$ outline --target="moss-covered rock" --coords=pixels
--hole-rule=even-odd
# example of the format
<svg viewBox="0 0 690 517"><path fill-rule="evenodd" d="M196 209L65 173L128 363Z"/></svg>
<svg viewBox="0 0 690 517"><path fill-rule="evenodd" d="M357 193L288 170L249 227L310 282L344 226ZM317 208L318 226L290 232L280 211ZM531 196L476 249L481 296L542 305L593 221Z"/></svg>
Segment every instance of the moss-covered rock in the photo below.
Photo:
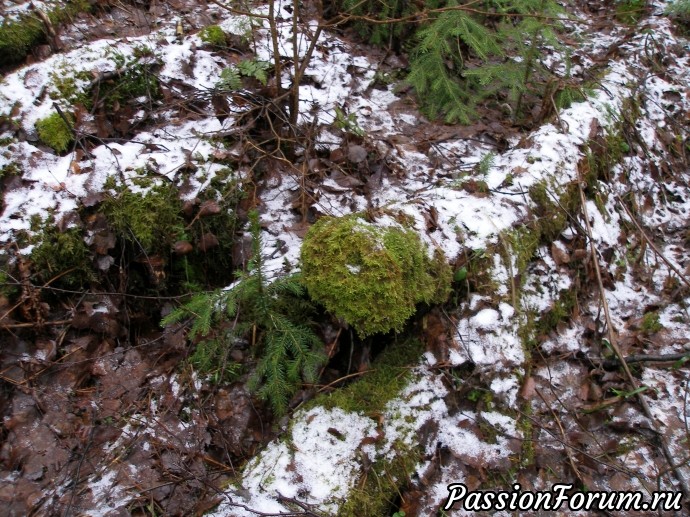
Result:
<svg viewBox="0 0 690 517"><path fill-rule="evenodd" d="M357 216L349 216L341 218L325 217L311 227L305 238L301 257L304 282L312 298L353 327L360 336L401 330L406 320L414 314L416 303L439 303L446 300L450 291L452 273L441 251L436 251L434 259L430 259L418 235L412 230L398 226L380 227Z"/></svg>

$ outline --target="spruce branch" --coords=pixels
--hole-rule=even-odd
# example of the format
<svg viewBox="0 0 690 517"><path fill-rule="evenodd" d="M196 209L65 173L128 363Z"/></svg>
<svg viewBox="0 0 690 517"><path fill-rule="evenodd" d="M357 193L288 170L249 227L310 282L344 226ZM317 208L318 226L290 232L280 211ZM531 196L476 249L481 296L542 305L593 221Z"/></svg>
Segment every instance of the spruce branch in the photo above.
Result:
<svg viewBox="0 0 690 517"><path fill-rule="evenodd" d="M287 411L289 400L304 381L311 383L316 382L320 367L326 359L321 342L303 319L309 312L301 299L305 291L296 275L267 282L262 252L261 228L258 213L254 211L249 214L249 230L252 237L253 255L249 262L247 271L240 274L237 283L229 290L200 293L193 296L190 301L176 309L162 321L163 326L191 319L189 338L203 337L192 357L192 363L201 372L211 374L218 380L238 372L240 365L233 363L228 364L229 352L239 338L251 336L257 363L248 383L249 388L269 403L276 414L281 415Z"/></svg>

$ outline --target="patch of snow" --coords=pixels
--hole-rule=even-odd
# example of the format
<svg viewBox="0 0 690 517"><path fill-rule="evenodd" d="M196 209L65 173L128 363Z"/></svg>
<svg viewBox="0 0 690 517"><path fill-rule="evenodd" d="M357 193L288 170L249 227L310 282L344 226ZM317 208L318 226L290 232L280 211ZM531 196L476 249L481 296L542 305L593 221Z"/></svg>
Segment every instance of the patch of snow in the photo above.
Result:
<svg viewBox="0 0 690 517"><path fill-rule="evenodd" d="M518 334L518 322L513 318L503 321L499 320L499 312L492 309L484 309L473 317L461 319L458 324L455 339L456 346L450 351L450 362L454 365L459 365L469 361L483 368L490 367L496 371L509 370L522 364L525 358L522 342ZM510 313L504 308L505 314Z"/></svg>
<svg viewBox="0 0 690 517"><path fill-rule="evenodd" d="M491 330L495 329L499 320L500 316L499 312L493 309L484 309L475 314L471 319L471 323L478 329Z"/></svg>
<svg viewBox="0 0 690 517"><path fill-rule="evenodd" d="M517 397L520 386L516 376L502 377L497 376L491 381L490 388L491 392L499 397L505 403L507 407L516 407Z"/></svg>
<svg viewBox="0 0 690 517"><path fill-rule="evenodd" d="M541 343L541 348L546 354L569 352L574 352L582 350L582 339L583 329L578 325L567 328L556 336Z"/></svg>
<svg viewBox="0 0 690 517"><path fill-rule="evenodd" d="M94 509L85 510L82 514L91 517L104 517L112 514L113 511L126 505L135 495L127 495L126 491L122 485L118 483L116 479L118 473L114 470L106 470L99 479L89 482L87 486L91 492L93 501L97 502L98 506Z"/></svg>
<svg viewBox="0 0 690 517"><path fill-rule="evenodd" d="M419 444L419 430L428 422L440 422L447 416L448 410L444 398L448 392L441 379L438 375L425 368L420 368L416 378L409 383L398 396L387 404L384 416L384 430L385 442L375 449L373 445L368 445L363 449L374 461L377 457L384 456L390 459L396 454L396 443L412 447Z"/></svg>
<svg viewBox="0 0 690 517"><path fill-rule="evenodd" d="M470 459L488 467L500 465L503 460L507 460L512 453L506 435L516 437L521 434L515 426L515 421L510 417L494 412L482 412L481 415L471 411L457 413L454 417L447 418L445 425L440 428L437 440L450 449L456 457ZM480 416L491 424L499 431L496 435L495 443L489 443L481 439L471 428L478 420Z"/></svg>
<svg viewBox="0 0 690 517"><path fill-rule="evenodd" d="M329 410L319 407L297 415L287 442L272 442L244 471L241 493L251 494L247 506L273 512L288 510L276 501L280 497L298 498L310 504L318 504L327 511L335 511L337 500L342 500L347 494L360 473L361 466L356 458L356 452L365 438L375 436L375 424L370 418L346 412L338 408ZM234 508L228 503L224 503L212 515L220 517L232 509L234 515L245 515L241 509Z"/></svg>
<svg viewBox="0 0 690 517"><path fill-rule="evenodd" d="M361 270L361 266L346 264L347 269L354 275L355 275L359 274Z"/></svg>

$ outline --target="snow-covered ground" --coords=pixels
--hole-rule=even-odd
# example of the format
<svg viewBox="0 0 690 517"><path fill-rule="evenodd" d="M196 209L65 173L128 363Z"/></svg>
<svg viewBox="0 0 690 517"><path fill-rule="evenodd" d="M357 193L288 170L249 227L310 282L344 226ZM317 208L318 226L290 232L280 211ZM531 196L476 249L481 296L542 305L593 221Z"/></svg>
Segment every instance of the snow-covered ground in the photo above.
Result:
<svg viewBox="0 0 690 517"><path fill-rule="evenodd" d="M304 75L312 80L299 88L304 122L319 126L318 147L339 148L342 134L329 127L335 118L335 108L345 105L390 170L365 194L327 177L313 192L316 214L343 215L364 210L409 216L429 248L440 247L452 264L462 260L464 254L486 250L493 255L489 271L495 285L490 290L471 294L447 315L454 329L445 349L428 351L412 371L409 384L389 402L380 417L318 407L296 411L282 434L247 463L212 516L291 512L297 500L322 515L334 515L374 462L391 460L399 451L420 446L422 459L406 488L417 495L416 514L433 515L446 499L450 482L479 487L511 486L517 480L526 488L546 489L555 482L576 481L589 490L678 490L678 485L650 435L661 432L690 480L686 464L688 431L687 370L644 365L638 375L656 422L650 422L631 396L620 402L606 423L588 410L629 386L613 372L595 368L607 352L607 334L581 212L572 214L564 232L548 245L541 242L529 264L520 271L517 246L506 239L507 231L533 229L537 217L529 189L542 183L555 200L582 180L582 164L594 140L619 131L623 120L629 151L609 173L608 181L598 178L586 206L599 263L608 273L604 285L614 330L625 354L675 354L688 351L690 323L688 292L673 270L643 240L621 203L627 204L668 261L687 275L690 178L687 153L690 106L690 47L656 6L634 32L582 32L581 72L619 43L587 99L560 112L557 119L511 141L504 153L474 139L450 138L440 146L447 159L439 161L409 137L430 124L410 106L402 106L393 88L371 88L378 65L360 47L324 30ZM101 189L110 175L129 182L140 168L154 165L158 173L171 181L191 157L200 166L190 177L189 197L205 187L220 166L211 159L220 145L205 137L230 127L213 116L180 123L171 112L160 111L155 129L145 129L129 141L97 145L74 173L75 155L58 156L36 143L34 123L53 112L55 71L99 73L113 69L115 53L128 57L137 47L148 46L162 62L158 76L171 84L179 81L200 95L208 95L227 65L194 34L175 39L175 19L166 19L161 29L143 37L97 41L11 72L0 83L0 113L10 112L28 138L10 143L0 157L0 168L13 163L22 169L22 181L5 191L0 222L0 241L11 244L19 231L29 231L32 216L61 218L78 207L81 199ZM267 260L267 269L277 275L287 263L297 268L302 237L290 208L299 184L295 178L287 177L260 192L266 249L282 249ZM106 467L86 481L94 505L85 515L108 515L137 498L136 488L115 487L116 467ZM472 366L467 381L481 387L491 400L470 409L460 401L447 372ZM555 308L564 292L573 290L582 296L548 335L535 335L529 324ZM127 424L118 441L102 445L104 458L114 454L133 432L151 435L149 418L157 416L155 401L140 412L136 430ZM481 195L465 188L459 174L479 164L490 152L494 154L482 179L489 190ZM275 6L285 20L280 27L281 54L293 56L289 2ZM271 45L265 28L257 31L257 57L271 61ZM662 329L650 334L640 330L643 315L657 310ZM217 9L223 28L247 27L240 18ZM625 430L625 451L610 445ZM297 51L303 57L309 45L303 37ZM519 475L519 460L531 475ZM525 459L527 447L532 449L532 464ZM631 121L631 101L638 113ZM538 344L528 349L526 337Z"/></svg>

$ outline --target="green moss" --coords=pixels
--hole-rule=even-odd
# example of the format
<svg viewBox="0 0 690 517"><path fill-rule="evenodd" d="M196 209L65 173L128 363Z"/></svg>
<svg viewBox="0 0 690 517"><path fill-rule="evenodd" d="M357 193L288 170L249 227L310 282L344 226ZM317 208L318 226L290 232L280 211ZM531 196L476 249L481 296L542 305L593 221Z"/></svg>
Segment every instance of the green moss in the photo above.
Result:
<svg viewBox="0 0 690 517"><path fill-rule="evenodd" d="M373 362L371 371L345 387L326 394L320 395L306 405L306 410L318 406L330 409L337 407L349 412L354 412L377 419L383 414L389 401L397 397L411 380L411 371L408 366L417 364L425 346L417 339L407 339L393 346L387 347ZM400 441L394 445L395 455L391 458L380 458L372 464L370 469L364 472L356 486L352 488L346 500L340 508L337 515L347 517L364 515L369 516L390 515L400 490L408 481L411 474L421 459L421 449Z"/></svg>
<svg viewBox="0 0 690 517"><path fill-rule="evenodd" d="M34 266L34 270L40 277L42 282L46 282L60 275L57 285L65 287L80 287L92 277L91 256L85 243L82 229L77 227L69 228L63 232L59 231L52 216L38 226L34 221L34 229L38 229L37 233L29 241L35 245L31 253L31 259Z"/></svg>
<svg viewBox="0 0 690 517"><path fill-rule="evenodd" d="M494 403L494 397L493 392L488 389L480 388L474 388L467 393L466 397L469 401L481 404L485 410L490 411L492 410Z"/></svg>
<svg viewBox="0 0 690 517"><path fill-rule="evenodd" d="M57 69L50 73L50 76L53 90L50 95L51 99L56 100L64 100L68 106L81 105L90 110L92 106L91 100L86 90L86 87L92 78L90 72L86 71L77 71L65 60L57 66Z"/></svg>
<svg viewBox="0 0 690 517"><path fill-rule="evenodd" d="M641 330L647 333L654 333L658 332L664 328L660 321L658 312L655 311L646 313L643 317L640 327Z"/></svg>
<svg viewBox="0 0 690 517"><path fill-rule="evenodd" d="M233 264L232 255L238 224L236 205L244 197L243 184L227 169L220 169L211 180L209 185L197 195L199 202L185 217L177 186L167 182L163 183L146 168L140 168L130 180L133 187L120 185L110 176L102 189L111 193L98 208L107 218L111 227L117 235L120 246L136 256L142 253L162 255L166 265L166 287L176 286L184 291L198 291L228 284L235 279L234 274L237 264ZM182 255L169 253L176 241L187 241L192 247L190 251ZM212 213L202 214L202 206L212 202L218 210ZM201 244L208 241L210 234L218 241L205 250Z"/></svg>
<svg viewBox="0 0 690 517"><path fill-rule="evenodd" d="M372 371L365 374L359 379L343 388L318 396L305 407L321 406L328 409L337 407L349 412L354 412L372 416L379 415L383 412L387 403L398 395L410 380L410 373L409 366L417 364L424 349L423 344L415 339L409 339L386 348L376 359L372 365Z"/></svg>
<svg viewBox="0 0 690 517"><path fill-rule="evenodd" d="M539 235L542 242L551 244L564 230L568 223L568 214L574 215L579 211L580 201L576 185L569 185L559 193L560 188L549 188L545 182L539 182L530 187L529 192L530 198L534 204L535 228Z"/></svg>
<svg viewBox="0 0 690 517"><path fill-rule="evenodd" d="M304 282L312 298L353 327L360 336L401 330L406 320L414 314L417 302L438 303L446 300L450 291L452 272L440 251L433 261L429 259L419 237L414 231L396 227L381 228L356 216L339 218L324 217L311 227L304 240L301 257Z"/></svg>
<svg viewBox="0 0 690 517"><path fill-rule="evenodd" d="M200 39L205 42L213 46L220 47L226 47L226 35L224 31L217 25L210 25L201 30L199 34Z"/></svg>
<svg viewBox="0 0 690 517"><path fill-rule="evenodd" d="M147 192L134 192L126 187L118 187L116 194L108 198L104 201L101 209L108 219L112 226L124 240L134 243L140 247L140 251L151 252L168 250L173 242L181 236L184 231L185 224L182 215L182 204L179 198L177 188L167 182L153 187Z"/></svg>
<svg viewBox="0 0 690 517"><path fill-rule="evenodd" d="M67 151L73 141L73 136L72 129L58 113L54 113L49 116L36 122L36 126L40 141L53 149L58 153L62 153ZM65 114L65 117L73 124L73 118L71 114Z"/></svg>
<svg viewBox="0 0 690 517"><path fill-rule="evenodd" d="M27 17L14 21L10 21L6 19L0 28L0 64L4 65L17 63L22 61L34 46L40 43L44 39L43 25L39 18Z"/></svg>
<svg viewBox="0 0 690 517"><path fill-rule="evenodd" d="M6 17L0 27L0 66L12 65L22 62L33 48L45 41L44 25L40 18L32 13L27 13L13 20ZM90 10L89 2L85 0L73 0L48 12L47 16L54 25L61 23L78 12L85 12Z"/></svg>
<svg viewBox="0 0 690 517"><path fill-rule="evenodd" d="M347 499L338 511L338 517L383 516L389 515L395 510L394 506L402 490L409 482L409 478L423 457L421 446L413 447L398 440L393 446L395 453L392 459L378 459L360 479L359 483L349 492Z"/></svg>
<svg viewBox="0 0 690 517"><path fill-rule="evenodd" d="M529 263L536 252L540 242L541 231L532 229L525 225L505 232L501 235L501 240L509 245L505 251L506 259L514 258L516 271L512 271L514 276L521 275L525 272Z"/></svg>

